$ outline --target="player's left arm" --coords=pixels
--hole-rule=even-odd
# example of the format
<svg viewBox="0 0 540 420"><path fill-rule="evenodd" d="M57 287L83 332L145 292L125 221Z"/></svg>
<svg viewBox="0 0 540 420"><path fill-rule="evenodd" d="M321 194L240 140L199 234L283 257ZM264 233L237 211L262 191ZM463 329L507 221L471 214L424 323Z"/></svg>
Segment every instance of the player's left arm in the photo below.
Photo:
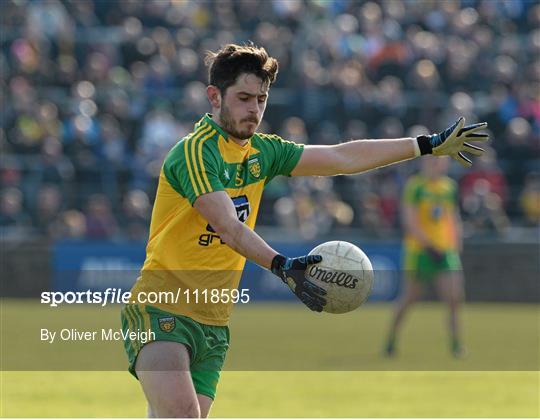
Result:
<svg viewBox="0 0 540 420"><path fill-rule="evenodd" d="M298 163L291 173L292 176L327 176L353 174L388 165L416 157L415 147L416 139L412 138L396 139L356 140L336 145L306 145Z"/></svg>
<svg viewBox="0 0 540 420"><path fill-rule="evenodd" d="M292 176L329 176L343 174L355 174L410 159L424 154L449 155L467 168L473 163L463 152L479 156L484 150L466 141L488 141L488 135L476 132L487 127L487 123L482 123L464 126L465 121L463 116L441 133L413 138L365 140L356 140L335 145L317 146L306 146L298 163L291 173Z"/></svg>

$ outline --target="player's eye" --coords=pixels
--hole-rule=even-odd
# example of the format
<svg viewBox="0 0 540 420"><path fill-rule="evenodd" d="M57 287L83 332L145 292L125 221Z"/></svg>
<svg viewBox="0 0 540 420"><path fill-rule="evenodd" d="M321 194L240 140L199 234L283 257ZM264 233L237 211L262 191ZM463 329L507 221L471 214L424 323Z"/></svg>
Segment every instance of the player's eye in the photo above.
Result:
<svg viewBox="0 0 540 420"><path fill-rule="evenodd" d="M265 97L259 97L258 100L259 103L263 103L265 102L267 98Z"/></svg>
<svg viewBox="0 0 540 420"><path fill-rule="evenodd" d="M244 102L247 102L249 98L247 97L240 97L239 99Z"/></svg>

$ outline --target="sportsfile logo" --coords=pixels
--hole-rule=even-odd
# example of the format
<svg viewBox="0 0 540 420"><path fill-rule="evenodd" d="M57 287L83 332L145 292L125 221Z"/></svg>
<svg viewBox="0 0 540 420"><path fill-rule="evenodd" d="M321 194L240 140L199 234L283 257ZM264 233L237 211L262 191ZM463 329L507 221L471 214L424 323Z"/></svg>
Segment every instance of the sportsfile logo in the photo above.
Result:
<svg viewBox="0 0 540 420"><path fill-rule="evenodd" d="M336 284L336 285L352 289L356 288L359 279L354 277L350 274L345 272L333 271L328 271L316 266L312 266L309 271L309 274L311 278L319 280L329 284Z"/></svg>

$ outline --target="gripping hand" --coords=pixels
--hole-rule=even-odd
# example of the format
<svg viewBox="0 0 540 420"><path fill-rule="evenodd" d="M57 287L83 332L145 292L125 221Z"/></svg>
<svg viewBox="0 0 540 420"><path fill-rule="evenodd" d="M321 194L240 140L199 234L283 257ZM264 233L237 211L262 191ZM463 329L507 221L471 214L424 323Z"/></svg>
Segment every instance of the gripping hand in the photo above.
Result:
<svg viewBox="0 0 540 420"><path fill-rule="evenodd" d="M466 152L478 156L484 153L483 149L472 144L466 141L487 141L489 138L488 134L482 133L477 133L477 131L487 128L487 123L484 122L465 126L465 119L461 116L454 124L439 134L425 135L418 136L417 140L421 154L432 154L437 156L448 155L466 167L471 167L472 161L463 153Z"/></svg>
<svg viewBox="0 0 540 420"><path fill-rule="evenodd" d="M293 258L288 258L281 255L276 255L272 261L271 268L272 273L281 278L283 282L287 284L293 293L310 309L317 312L321 312L327 301L322 297L326 295L326 291L305 278L305 271L310 264L315 264L322 261L321 255L310 255Z"/></svg>

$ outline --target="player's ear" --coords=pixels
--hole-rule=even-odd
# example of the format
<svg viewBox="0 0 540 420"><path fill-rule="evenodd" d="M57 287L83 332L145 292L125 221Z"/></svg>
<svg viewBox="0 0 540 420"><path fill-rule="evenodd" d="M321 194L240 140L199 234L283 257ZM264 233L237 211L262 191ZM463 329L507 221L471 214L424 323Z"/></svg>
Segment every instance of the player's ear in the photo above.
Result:
<svg viewBox="0 0 540 420"><path fill-rule="evenodd" d="M209 85L208 87L207 85L207 97L210 103L213 108L220 108L221 106L221 94L219 88L213 85Z"/></svg>

